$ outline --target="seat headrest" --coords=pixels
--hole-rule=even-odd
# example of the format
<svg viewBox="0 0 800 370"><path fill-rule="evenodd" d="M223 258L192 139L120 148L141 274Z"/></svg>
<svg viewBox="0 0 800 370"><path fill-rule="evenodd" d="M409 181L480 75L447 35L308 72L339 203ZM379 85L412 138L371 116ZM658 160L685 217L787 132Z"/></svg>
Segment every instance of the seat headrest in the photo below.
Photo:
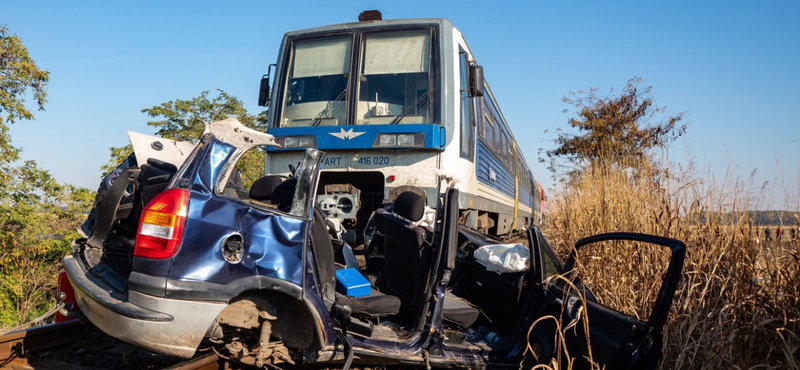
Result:
<svg viewBox="0 0 800 370"><path fill-rule="evenodd" d="M174 164L154 158L147 158L147 164L151 166L173 174L177 173L177 168Z"/></svg>
<svg viewBox="0 0 800 370"><path fill-rule="evenodd" d="M251 185L249 193L249 197L254 200L262 201L269 200L272 196L275 188L285 180L282 177L277 175L268 175L262 177L257 180Z"/></svg>
<svg viewBox="0 0 800 370"><path fill-rule="evenodd" d="M394 205L394 212L398 215L411 221L416 222L420 220L424 214L425 204L425 198L418 194L410 191L406 191L397 196Z"/></svg>
<svg viewBox="0 0 800 370"><path fill-rule="evenodd" d="M291 204L294 197L295 190L297 183L297 178L292 178L282 182L273 189L272 194L271 203L278 205L278 208L283 210L289 208Z"/></svg>

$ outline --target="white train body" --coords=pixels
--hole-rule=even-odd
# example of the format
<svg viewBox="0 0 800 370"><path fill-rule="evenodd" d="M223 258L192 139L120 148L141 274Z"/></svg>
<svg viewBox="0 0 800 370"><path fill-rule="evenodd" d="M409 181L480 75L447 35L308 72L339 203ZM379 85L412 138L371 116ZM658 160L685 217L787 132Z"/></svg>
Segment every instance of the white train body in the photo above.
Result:
<svg viewBox="0 0 800 370"><path fill-rule="evenodd" d="M467 226L494 234L505 234L529 224L541 222L540 192L528 166L462 34L447 19L413 19L362 22L328 26L286 33L276 65L275 83L271 90L268 130L283 147L269 147L266 166L269 173L286 173L303 158L303 148L314 147L327 152L320 183L321 201L336 202L347 197L356 209L344 204L326 210L329 218L341 218L353 230L362 228L370 212L394 199L403 190L424 192L429 204L435 206L441 181L454 182L460 190L463 221Z"/></svg>

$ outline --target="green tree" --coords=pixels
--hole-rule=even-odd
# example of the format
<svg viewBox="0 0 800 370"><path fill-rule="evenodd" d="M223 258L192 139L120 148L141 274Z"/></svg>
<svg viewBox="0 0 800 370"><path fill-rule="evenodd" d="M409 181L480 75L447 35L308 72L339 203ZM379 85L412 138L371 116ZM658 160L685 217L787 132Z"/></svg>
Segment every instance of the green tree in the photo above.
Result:
<svg viewBox="0 0 800 370"><path fill-rule="evenodd" d="M146 123L157 128L155 135L165 138L183 141L197 141L205 130L204 122L212 122L221 120L231 116L235 117L245 126L261 131L266 131L266 111L254 116L248 113L244 107L242 101L218 88L216 96L209 96L209 91L204 91L197 97L187 100L178 99L148 108L143 108L142 112L155 119ZM248 185L263 173L264 161L263 152L251 151L237 166L244 182ZM114 168L132 152L132 148L128 145L123 147L111 147L111 160L100 169L104 175Z"/></svg>
<svg viewBox="0 0 800 370"><path fill-rule="evenodd" d="M6 25L0 25L0 326L5 327L37 316L49 308L54 301L56 276L61 267L61 257L70 250L70 242L78 236L76 230L89 208L93 195L86 189L58 184L47 171L38 167L34 161L28 161L16 166L21 150L13 146L7 123L33 119L33 113L26 108L24 98L31 95L42 111L46 102L46 86L50 75L38 67L30 57L27 50L17 35L9 35Z"/></svg>
<svg viewBox="0 0 800 370"><path fill-rule="evenodd" d="M20 150L12 145L6 122L13 123L20 119L29 120L34 116L25 106L25 97L30 88L39 110L43 110L47 95L46 86L49 80L49 73L39 68L29 55L28 51L17 34L9 34L6 24L0 24L0 179L7 180L10 164L19 159Z"/></svg>
<svg viewBox="0 0 800 370"><path fill-rule="evenodd" d="M7 326L36 317L53 305L57 272L61 269L61 259L70 249L70 242L79 236L76 230L85 217L93 199L93 194L87 189L57 183L46 170L41 169L32 161L26 161L23 165L10 168L7 181L0 182L0 326Z"/></svg>
<svg viewBox="0 0 800 370"><path fill-rule="evenodd" d="M574 167L582 163L589 164L605 163L618 165L646 158L653 148L663 147L685 133L686 125L676 126L684 119L683 111L674 116L663 117L666 108L654 106L651 86L639 87L643 79L637 77L630 79L622 91L618 94L612 89L608 96L600 96L596 88L586 91L571 92L563 98L564 102L575 107L572 113L576 116L568 120L569 126L577 130L578 134L567 133L559 129L555 149L545 152L551 161L551 170L557 172L559 165L558 160L562 159ZM564 113L571 112L565 108Z"/></svg>
<svg viewBox="0 0 800 370"><path fill-rule="evenodd" d="M33 115L24 105L25 101L24 96L29 87L32 91L34 99L37 103L40 110L42 110L47 97L46 86L49 80L49 72L40 69L30 57L27 49L22 43L21 39L15 34L8 35L7 25L0 24L0 114L4 115L7 122L13 123L18 119L32 119Z"/></svg>
<svg viewBox="0 0 800 370"><path fill-rule="evenodd" d="M102 165L100 169L102 178L113 170L126 158L132 153L132 146L129 144L124 146L118 147L110 147L110 159L106 164Z"/></svg>
<svg viewBox="0 0 800 370"><path fill-rule="evenodd" d="M261 118L248 114L241 101L237 98L218 88L218 95L209 98L209 91L204 91L197 97L187 100L180 100L170 101L150 108L146 108L141 111L152 118L162 118L161 120L149 121L148 125L158 128L156 134L163 137L184 141L195 141L201 136L205 128L204 122L212 122L222 120L234 115L244 126L260 130L266 130L266 121Z"/></svg>

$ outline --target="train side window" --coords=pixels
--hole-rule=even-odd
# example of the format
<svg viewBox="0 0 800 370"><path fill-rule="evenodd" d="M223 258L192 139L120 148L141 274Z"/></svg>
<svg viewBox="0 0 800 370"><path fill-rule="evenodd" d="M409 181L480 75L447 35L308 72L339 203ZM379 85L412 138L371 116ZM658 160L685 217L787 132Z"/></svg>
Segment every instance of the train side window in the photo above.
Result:
<svg viewBox="0 0 800 370"><path fill-rule="evenodd" d="M484 103L484 117L485 127L484 127L486 139L487 144L489 145L491 151L496 145L495 141L494 128L494 123L491 111L486 105L487 100L485 98Z"/></svg>
<svg viewBox="0 0 800 370"><path fill-rule="evenodd" d="M511 144L508 139L507 135L502 135L503 141L500 151L502 152L501 157L506 168L509 169L513 174L513 166L511 165L512 159L507 156L507 152L506 148Z"/></svg>
<svg viewBox="0 0 800 370"><path fill-rule="evenodd" d="M506 159L504 155L505 150L504 149L507 143L505 139L505 136L501 132L498 136L498 144L496 151L500 157L502 164L503 162L506 167Z"/></svg>
<svg viewBox="0 0 800 370"><path fill-rule="evenodd" d="M491 97L487 95L488 96L484 96L484 107L486 119L492 127L487 128L488 133L487 142L492 148L492 150L500 161L503 162L502 133L500 126L502 122L494 102ZM488 87L486 89L488 92Z"/></svg>
<svg viewBox="0 0 800 370"><path fill-rule="evenodd" d="M507 135L506 137L506 141L508 145L506 147L506 157L510 168L513 168L514 158L513 151L513 147L514 147L512 139L509 138L511 137Z"/></svg>
<svg viewBox="0 0 800 370"><path fill-rule="evenodd" d="M474 119L472 114L471 103L468 86L469 82L469 63L467 53L460 47L460 64L461 118L461 150L460 154L462 158L466 158L472 161L473 155L473 149L475 145L475 140L473 130Z"/></svg>
<svg viewBox="0 0 800 370"><path fill-rule="evenodd" d="M502 151L503 153L502 146L503 148L502 138L499 126L499 121L495 120L494 119L493 131L494 129L493 138L494 138L495 154L496 152L501 159L502 157ZM496 115L495 118L496 120Z"/></svg>

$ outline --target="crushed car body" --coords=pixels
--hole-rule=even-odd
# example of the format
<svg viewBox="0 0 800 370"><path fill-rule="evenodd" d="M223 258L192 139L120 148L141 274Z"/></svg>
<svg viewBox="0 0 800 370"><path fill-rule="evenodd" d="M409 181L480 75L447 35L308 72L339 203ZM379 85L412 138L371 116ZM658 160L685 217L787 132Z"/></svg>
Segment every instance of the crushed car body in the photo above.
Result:
<svg viewBox="0 0 800 370"><path fill-rule="evenodd" d="M64 263L80 309L93 324L110 335L152 351L185 358L193 356L198 349L211 347L228 359L255 366L282 364L368 363L429 365L436 367L483 368L548 362L556 350L554 328L542 324L529 331L534 322L545 315L565 316L575 311L563 307L583 304L590 318L588 335L607 350L593 358L609 368L647 368L661 355L661 330L670 307L683 262L684 246L680 241L642 234L605 234L578 243L578 247L604 240L634 240L668 247L672 258L652 314L646 321L626 316L590 300L575 302L579 295L551 276L571 270L572 258L564 268L538 228L531 226L518 242L509 244L461 225L457 190L442 182L438 204L425 205L425 198L414 191L401 192L392 204L373 212L365 229L364 244L354 252L317 204L318 183L323 152L311 148L289 177L269 174L242 181L240 159L249 154L270 155L262 147L278 145L271 135L248 129L232 118L210 124L197 144L179 146L192 151L168 160L159 159L159 149L119 167L109 187L101 187L83 239L76 240ZM513 255L513 263L493 269L476 251L486 247ZM434 221L426 226L418 224L427 207L435 210ZM151 148L164 147L155 139L140 138ZM580 355L582 342L577 338L571 353ZM529 342L536 342L535 353L526 352Z"/></svg>

